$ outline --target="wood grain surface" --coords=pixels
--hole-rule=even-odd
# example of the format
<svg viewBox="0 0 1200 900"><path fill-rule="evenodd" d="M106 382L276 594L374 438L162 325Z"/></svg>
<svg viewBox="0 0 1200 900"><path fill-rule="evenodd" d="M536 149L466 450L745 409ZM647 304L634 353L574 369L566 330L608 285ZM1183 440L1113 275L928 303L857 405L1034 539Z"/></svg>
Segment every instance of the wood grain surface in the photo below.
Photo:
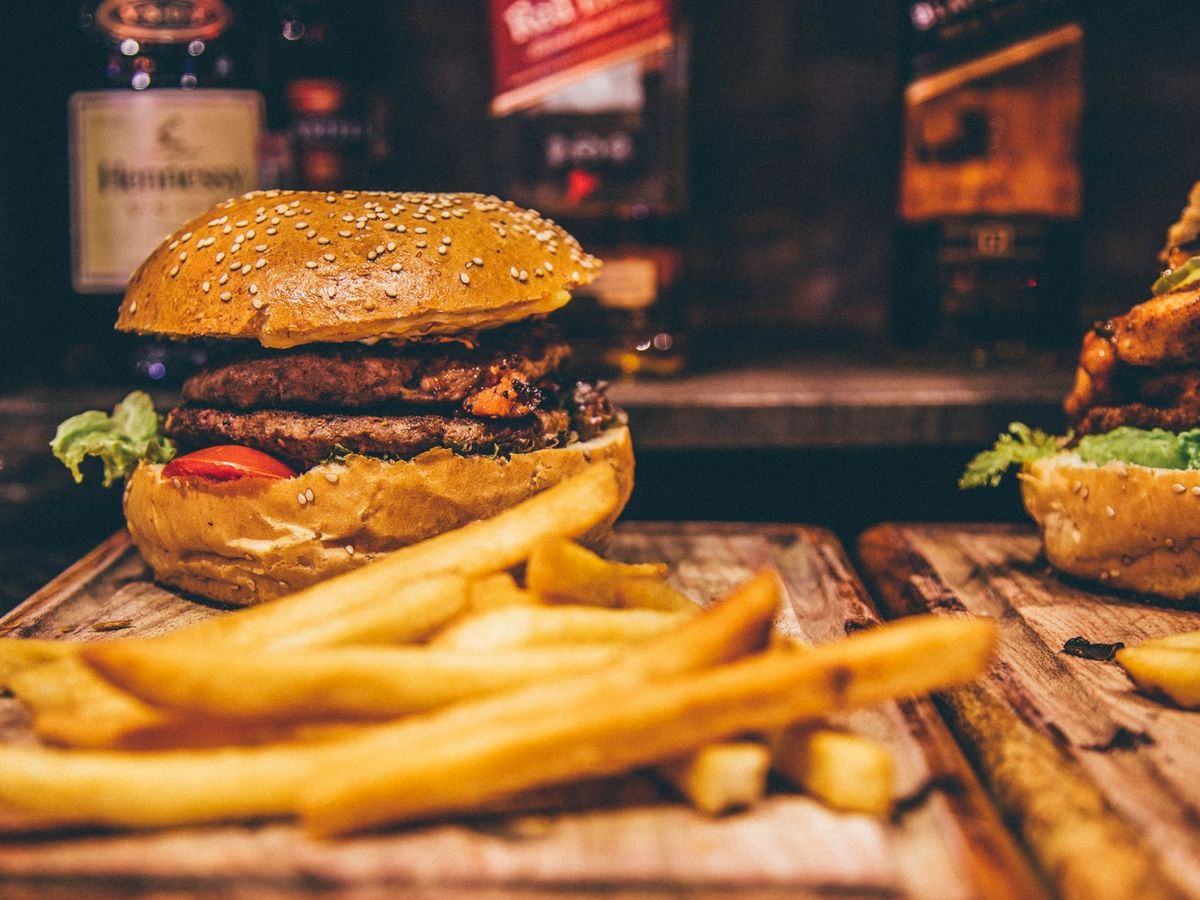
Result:
<svg viewBox="0 0 1200 900"><path fill-rule="evenodd" d="M943 898L1040 896L1043 890L1006 831L930 702L910 700L846 716L846 724L887 741L895 753L903 813L893 822L837 812L780 788L752 811L716 819L704 818L676 800L646 773L550 793L546 807L502 816L452 821L325 842L308 839L288 822L122 833L84 833L0 841L0 893L56 888L68 896L188 895L203 891L287 896L323 889L390 892L402 888L417 896L552 896L605 890L624 896L798 896L840 894ZM878 618L834 537L820 530L777 526L641 524L619 528L610 555L627 560L667 560L675 584L701 602L712 599L768 563L780 568L789 596L778 627L817 643L875 623ZM0 621L0 634L100 640L123 634L156 634L219 612L154 585L124 535L117 535ZM33 741L17 702L0 697L0 740Z"/></svg>
<svg viewBox="0 0 1200 900"><path fill-rule="evenodd" d="M1082 659L1063 653L1064 642L1077 635L1094 642L1135 644L1146 638L1200 628L1200 613L1154 606L1137 598L1100 593L1059 578L1045 565L1036 533L1026 526L880 525L861 536L858 550L868 579L885 611L894 616L930 611L951 615L967 613L994 617L1002 626L1001 653L984 680L940 695L952 727L976 763L1006 817L1014 825L1052 885L1066 898L1200 897L1200 714L1173 709L1137 694L1117 663Z"/></svg>

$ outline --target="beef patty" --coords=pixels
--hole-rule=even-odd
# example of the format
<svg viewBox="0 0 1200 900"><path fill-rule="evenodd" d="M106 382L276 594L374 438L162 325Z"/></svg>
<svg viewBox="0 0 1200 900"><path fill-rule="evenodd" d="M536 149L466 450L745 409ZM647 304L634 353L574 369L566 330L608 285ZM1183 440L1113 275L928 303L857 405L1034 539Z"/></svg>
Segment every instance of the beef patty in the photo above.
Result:
<svg viewBox="0 0 1200 900"><path fill-rule="evenodd" d="M232 411L212 408L182 406L169 412L163 431L185 449L228 443L240 444L268 452L303 471L341 451L405 459L440 446L465 454L526 452L565 443L570 433L570 414L564 410L538 410L521 419L490 420L464 416L427 414L399 415L312 414L281 410Z"/></svg>
<svg viewBox="0 0 1200 900"><path fill-rule="evenodd" d="M484 332L469 341L417 342L401 345L324 344L246 356L212 367L189 378L183 386L184 399L197 405L239 409L363 409L391 404L455 404L472 415L493 418L527 418L542 402L541 382L557 371L570 352L557 330L546 323L524 324Z"/></svg>

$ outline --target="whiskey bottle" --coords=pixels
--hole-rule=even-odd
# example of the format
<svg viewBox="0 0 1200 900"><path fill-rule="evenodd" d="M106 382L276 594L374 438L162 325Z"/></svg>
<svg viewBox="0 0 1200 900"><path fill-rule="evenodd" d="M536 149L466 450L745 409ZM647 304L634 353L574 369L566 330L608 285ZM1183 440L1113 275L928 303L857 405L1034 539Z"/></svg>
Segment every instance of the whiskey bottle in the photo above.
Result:
<svg viewBox="0 0 1200 900"><path fill-rule="evenodd" d="M1078 154L1083 97L1083 33L1069 3L1046 0L920 0L904 3L912 74L904 94L904 125L891 327L899 345L965 354L975 364L1051 355L1075 336L1080 258L1081 177Z"/></svg>
<svg viewBox="0 0 1200 900"><path fill-rule="evenodd" d="M640 19L631 23L616 16L614 4L592 2L558 5L556 15L527 15L530 5L492 0L493 36L497 90L492 112L498 115L500 192L561 222L588 250L604 260L604 271L596 282L578 289L574 301L557 315L569 331L579 367L615 375L673 375L685 368L685 316L676 293L683 256L684 220L687 207L686 153L687 35L666 1L638 4Z"/></svg>

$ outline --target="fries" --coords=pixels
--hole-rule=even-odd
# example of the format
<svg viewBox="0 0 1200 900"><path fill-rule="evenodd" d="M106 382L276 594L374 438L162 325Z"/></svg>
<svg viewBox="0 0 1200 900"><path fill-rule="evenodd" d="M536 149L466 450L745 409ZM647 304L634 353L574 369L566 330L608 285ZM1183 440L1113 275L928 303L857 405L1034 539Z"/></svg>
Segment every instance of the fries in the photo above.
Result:
<svg viewBox="0 0 1200 900"><path fill-rule="evenodd" d="M750 741L739 741L715 744L701 749L689 756L667 762L657 767L657 772L681 793L696 809L709 815L719 815L750 806L759 801L765 793L767 777L771 762L771 752L761 743Z"/></svg>
<svg viewBox="0 0 1200 900"><path fill-rule="evenodd" d="M1164 697L1176 705L1188 709L1200 709L1200 646L1192 647L1182 643L1165 643L1161 641L1150 641L1135 647L1128 647L1117 651L1116 660L1127 673L1139 690L1154 696Z"/></svg>
<svg viewBox="0 0 1200 900"><path fill-rule="evenodd" d="M638 609L632 610L558 606L553 607L521 606L494 610L462 620L441 633L432 641L432 645L449 649L486 651L507 648L562 644L638 643L677 626L690 613L671 613Z"/></svg>
<svg viewBox="0 0 1200 900"><path fill-rule="evenodd" d="M658 564L626 564L607 561L582 547L561 538L550 538L533 546L526 568L526 580L528 588L552 603L569 603L610 607L646 608L667 611L692 610L696 604L664 583L665 567Z"/></svg>
<svg viewBox="0 0 1200 900"><path fill-rule="evenodd" d="M829 806L881 814L891 800L891 761L885 749L864 737L831 731L820 721L826 713L966 681L985 664L996 633L989 621L918 617L816 648L801 647L771 630L783 593L777 573L765 569L704 610L667 584L665 566L608 562L558 536L586 532L615 509L616 483L607 467L596 467L488 520L473 523L272 603L235 612L155 638L128 637L78 643L0 639L0 678L31 711L36 732L45 742L92 749L0 748L0 807L26 812L31 822L142 827L298 815L313 834L336 834L456 812L512 808L535 791L651 765L700 812L717 816L760 800L772 765ZM771 747L746 735L783 734ZM1165 646L1156 653L1200 653Z"/></svg>
<svg viewBox="0 0 1200 900"><path fill-rule="evenodd" d="M218 651L181 647L140 645L133 642L105 642L85 649L83 658L117 686L150 703L210 717L278 722L308 722L329 719L380 720L445 706L455 702L595 668L613 660L620 650L601 647L555 647L489 652L469 652L421 647L359 647L261 653L230 658Z"/></svg>
<svg viewBox="0 0 1200 900"><path fill-rule="evenodd" d="M772 767L791 782L834 809L883 815L889 811L892 799L893 761L886 747L874 740L864 736L822 727L800 727L786 730L775 743L772 754Z"/></svg>
<svg viewBox="0 0 1200 900"><path fill-rule="evenodd" d="M28 669L69 656L74 650L74 645L68 642L43 639L0 638L0 689L8 688L10 680L19 673Z"/></svg>
<svg viewBox="0 0 1200 900"><path fill-rule="evenodd" d="M347 765L306 789L300 799L301 815L310 832L321 835L339 834L386 823L416 820L464 809L527 789L577 778L609 774L677 755L742 732L767 730L895 696L941 688L975 677L986 662L996 639L994 624L981 620L932 618L909 620L861 632L841 642L807 652L770 651L706 671L675 675L623 695L621 703L546 704L538 714L497 722L459 742L437 744L437 752L411 753L397 748L368 769ZM938 666L911 666L912 659L938 659Z"/></svg>

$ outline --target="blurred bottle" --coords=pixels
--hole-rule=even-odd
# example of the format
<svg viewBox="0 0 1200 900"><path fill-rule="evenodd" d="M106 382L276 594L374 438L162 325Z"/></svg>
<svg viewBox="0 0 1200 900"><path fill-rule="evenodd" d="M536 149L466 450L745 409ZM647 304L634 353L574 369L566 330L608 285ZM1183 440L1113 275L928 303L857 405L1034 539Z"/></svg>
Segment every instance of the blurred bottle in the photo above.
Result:
<svg viewBox="0 0 1200 900"><path fill-rule="evenodd" d="M263 119L263 96L246 87L233 10L221 0L103 0L83 7L79 20L95 59L90 83L70 97L72 280L75 293L103 295L79 301L98 322L83 341L68 349L64 367L68 378L133 377L125 345L111 335L117 304L131 273L167 233L221 200L257 187L257 147ZM186 365L197 352L157 343L137 352L137 368L153 381L165 378L175 358Z"/></svg>
<svg viewBox="0 0 1200 900"><path fill-rule="evenodd" d="M681 267L687 198L686 167L687 36L666 0L639 4L635 18L620 15L624 7L598 2L555 5L554 15L536 12L534 3L491 0L496 95L492 107L498 122L499 188L505 196L558 220L606 264L597 282L577 289L574 300L557 316L571 335L577 367L588 371L630 375L671 375L683 370L686 361L683 316L676 290Z"/></svg>
<svg viewBox="0 0 1200 900"><path fill-rule="evenodd" d="M1083 31L1074 20L1072 3L1057 0L905 0L911 74L905 93L895 285L891 319L893 338L903 346L967 353L975 364L1051 353L1075 341L1080 259L1081 176L1078 155L1083 98Z"/></svg>
<svg viewBox="0 0 1200 900"><path fill-rule="evenodd" d="M385 99L378 69L388 50L379 40L386 31L380 24L378 12L350 0L291 0L276 5L268 43L260 57L267 69L261 75L268 92L268 137L264 180L273 186L322 190L350 188L383 187L380 169L388 155Z"/></svg>

